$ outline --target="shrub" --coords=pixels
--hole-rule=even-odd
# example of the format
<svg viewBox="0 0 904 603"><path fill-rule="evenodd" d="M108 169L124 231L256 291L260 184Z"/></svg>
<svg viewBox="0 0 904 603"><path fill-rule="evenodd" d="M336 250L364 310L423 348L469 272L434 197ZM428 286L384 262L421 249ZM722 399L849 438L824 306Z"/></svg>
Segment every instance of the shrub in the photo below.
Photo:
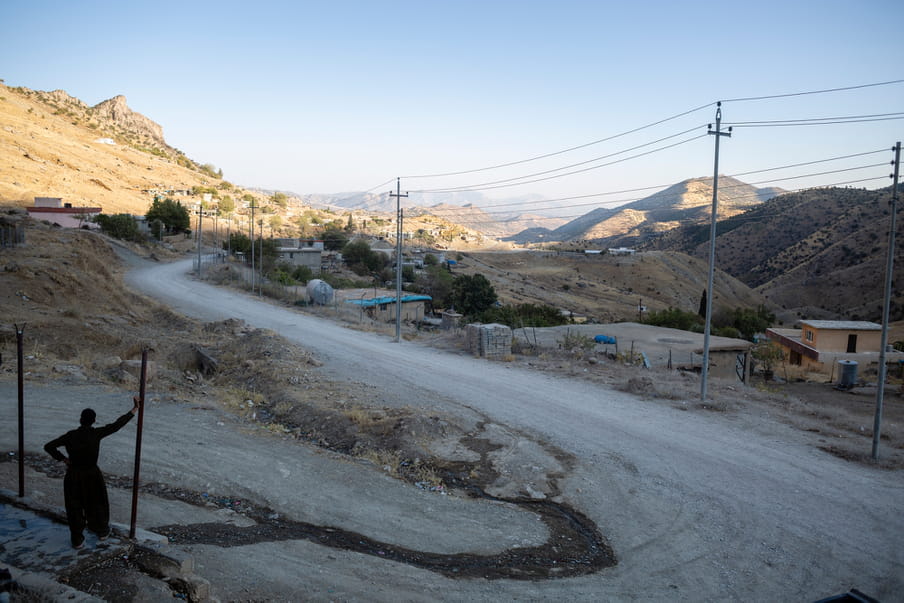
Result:
<svg viewBox="0 0 904 603"><path fill-rule="evenodd" d="M95 221L100 227L102 232L119 239L135 241L140 240L141 236L135 219L129 214L119 214L113 215L99 214L95 217Z"/></svg>

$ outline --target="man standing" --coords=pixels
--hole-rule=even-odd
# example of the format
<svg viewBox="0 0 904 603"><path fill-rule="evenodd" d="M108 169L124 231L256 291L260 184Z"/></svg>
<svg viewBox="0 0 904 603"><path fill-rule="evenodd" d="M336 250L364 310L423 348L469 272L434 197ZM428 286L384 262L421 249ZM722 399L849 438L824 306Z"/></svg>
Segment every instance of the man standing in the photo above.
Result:
<svg viewBox="0 0 904 603"><path fill-rule="evenodd" d="M44 448L53 458L66 464L67 469L64 481L64 499L73 548L80 549L85 545L83 531L86 526L102 540L106 539L110 533L108 496L103 476L97 464L101 439L118 431L139 411L140 401L135 396L133 408L112 423L98 428L92 427L97 415L90 407L83 410L80 417L80 427L70 431L46 444ZM68 458L57 449L65 446Z"/></svg>

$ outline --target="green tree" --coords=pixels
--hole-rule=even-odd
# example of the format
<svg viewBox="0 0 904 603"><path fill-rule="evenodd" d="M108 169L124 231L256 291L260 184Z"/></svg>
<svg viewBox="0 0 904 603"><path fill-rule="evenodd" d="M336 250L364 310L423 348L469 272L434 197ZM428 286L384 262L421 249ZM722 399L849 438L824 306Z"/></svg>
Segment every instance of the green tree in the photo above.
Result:
<svg viewBox="0 0 904 603"><path fill-rule="evenodd" d="M332 224L323 230L322 237L325 249L333 251L341 250L348 243L348 238L342 229Z"/></svg>
<svg viewBox="0 0 904 603"><path fill-rule="evenodd" d="M275 192L270 198L271 203L280 207L284 209L287 207L288 198L286 194L282 192Z"/></svg>
<svg viewBox="0 0 904 603"><path fill-rule="evenodd" d="M769 341L754 346L751 353L754 359L762 365L764 379L767 380L772 376L775 366L784 359L784 354L780 346L771 341Z"/></svg>
<svg viewBox="0 0 904 603"><path fill-rule="evenodd" d="M275 214L270 217L269 221L269 225L273 232L277 232L281 229L283 222L281 216L277 214Z"/></svg>
<svg viewBox="0 0 904 603"><path fill-rule="evenodd" d="M231 196L225 195L219 200L218 209L220 215L229 217L235 210L235 203Z"/></svg>
<svg viewBox="0 0 904 603"><path fill-rule="evenodd" d="M434 264L429 266L416 277L413 288L415 292L419 292L432 297L432 303L435 308L443 308L448 306L452 290L453 276L444 266Z"/></svg>
<svg viewBox="0 0 904 603"><path fill-rule="evenodd" d="M350 233L354 231L355 225L354 227L353 214L349 212L347 223L345 227L345 232Z"/></svg>
<svg viewBox="0 0 904 603"><path fill-rule="evenodd" d="M159 197L154 200L147 213L146 218L148 222L159 220L163 223L167 231L173 233L177 233L187 231L190 227L190 217L188 211L180 202L169 198L161 199Z"/></svg>
<svg viewBox="0 0 904 603"><path fill-rule="evenodd" d="M733 313L732 321L730 325L738 330L744 338L752 341L755 334L763 332L775 322L775 315L764 306L760 305L756 309L746 308L736 308Z"/></svg>
<svg viewBox="0 0 904 603"><path fill-rule="evenodd" d="M307 236L307 231L310 224L310 218L306 215L297 215L294 219L296 227L298 228L300 238Z"/></svg>
<svg viewBox="0 0 904 603"><path fill-rule="evenodd" d="M386 263L385 257L382 253L372 250L365 240L356 240L347 243L342 249L343 260L352 271L361 276L367 276L372 274L381 270Z"/></svg>
<svg viewBox="0 0 904 603"><path fill-rule="evenodd" d="M697 332L701 331L703 326L703 319L698 314L671 307L665 310L648 312L643 322L651 325Z"/></svg>
<svg viewBox="0 0 904 603"><path fill-rule="evenodd" d="M230 233L228 242L223 241L223 249L231 249L233 253L242 253L250 255L251 245L251 239L246 235L239 232Z"/></svg>
<svg viewBox="0 0 904 603"><path fill-rule="evenodd" d="M450 298L451 303L457 311L464 315L474 317L488 309L497 301L497 295L491 283L481 274L473 275L460 275L454 278Z"/></svg>
<svg viewBox="0 0 904 603"><path fill-rule="evenodd" d="M505 324L513 328L528 327L545 327L562 325L571 322L557 308L547 305L528 304L510 305L490 308L481 313L479 317L480 321L486 323L498 323Z"/></svg>
<svg viewBox="0 0 904 603"><path fill-rule="evenodd" d="M113 215L99 214L95 217L95 221L100 227L102 232L108 235L119 239L135 241L140 240L141 236L136 222L132 215L128 214L119 214Z"/></svg>

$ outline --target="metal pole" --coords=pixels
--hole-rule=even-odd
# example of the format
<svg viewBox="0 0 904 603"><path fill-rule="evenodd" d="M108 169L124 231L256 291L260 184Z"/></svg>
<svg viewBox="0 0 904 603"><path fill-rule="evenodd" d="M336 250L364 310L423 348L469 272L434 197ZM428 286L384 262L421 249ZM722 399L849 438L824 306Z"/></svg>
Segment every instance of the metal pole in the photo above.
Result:
<svg viewBox="0 0 904 603"><path fill-rule="evenodd" d="M21 328L16 324L18 377L17 379L18 387L18 474L19 490L18 495L20 498L25 496L24 447L24 356L23 352L24 344L24 323Z"/></svg>
<svg viewBox="0 0 904 603"><path fill-rule="evenodd" d="M203 214L202 207L199 203L198 216L199 214L198 227L198 269L197 274L200 279L202 272L201 266L202 242L202 220Z"/></svg>
<svg viewBox="0 0 904 603"><path fill-rule="evenodd" d="M701 401L707 401L707 387L711 329L712 309L712 301L715 296L714 289L715 241L716 235L718 192L719 144L721 136L730 136L730 131L725 133L720 131L721 119L721 101L717 105L715 130L709 129L708 134L715 135L714 171L713 184L713 194L711 218L710 241L708 278L704 340L704 350L701 371Z"/></svg>
<svg viewBox="0 0 904 603"><path fill-rule="evenodd" d="M259 278L259 297L262 296L263 280L263 218L259 222L260 249L259 258L259 265L260 269Z"/></svg>
<svg viewBox="0 0 904 603"><path fill-rule="evenodd" d="M888 340L888 327L890 319L890 304L895 247L897 198L901 144L899 140L893 149L895 152L892 197L890 204L891 212L887 259L882 327L878 375L878 382L872 444L872 458L878 461L881 429L881 422L886 372L886 351Z"/></svg>
<svg viewBox="0 0 904 603"><path fill-rule="evenodd" d="M400 198L409 196L407 192L403 195L400 192L400 178L397 178L397 190L395 194L390 192L390 196L396 197L397 201L397 234L396 257L396 324L395 341L400 343L401 323L401 302L402 280L402 244L403 222L403 212L400 206Z"/></svg>
<svg viewBox="0 0 904 603"><path fill-rule="evenodd" d="M146 348L142 350L142 357L139 398L139 404L134 466L131 517L129 537L134 539L136 534L137 510L139 486L140 462L144 412L147 376L147 364L148 350Z"/></svg>
<svg viewBox="0 0 904 603"><path fill-rule="evenodd" d="M251 291L253 295L255 288L255 281L254 276L255 272L254 233L254 202L252 199L251 206L251 222L250 229L251 235L250 239L251 243Z"/></svg>

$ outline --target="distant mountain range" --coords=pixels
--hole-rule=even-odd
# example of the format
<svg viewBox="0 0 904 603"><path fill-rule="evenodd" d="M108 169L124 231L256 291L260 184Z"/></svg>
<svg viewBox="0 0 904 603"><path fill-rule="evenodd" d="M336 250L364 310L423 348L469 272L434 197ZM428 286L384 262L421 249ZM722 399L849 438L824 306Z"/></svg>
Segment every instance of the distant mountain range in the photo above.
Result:
<svg viewBox="0 0 904 603"><path fill-rule="evenodd" d="M553 230L533 229L522 232L508 239L519 243L551 242L579 242L599 246L635 246L682 225L710 222L714 180L710 177L689 179L669 187L643 199L614 208L597 208ZM728 176L720 176L718 217L722 219L741 213L782 192L776 188L760 189Z"/></svg>

